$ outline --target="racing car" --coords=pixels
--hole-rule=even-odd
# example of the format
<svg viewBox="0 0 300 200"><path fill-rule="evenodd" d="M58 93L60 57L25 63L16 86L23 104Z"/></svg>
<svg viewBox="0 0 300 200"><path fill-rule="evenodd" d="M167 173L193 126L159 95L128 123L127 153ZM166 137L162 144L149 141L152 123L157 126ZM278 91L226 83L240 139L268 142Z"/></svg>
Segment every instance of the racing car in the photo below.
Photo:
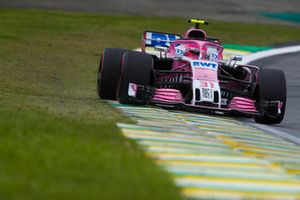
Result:
<svg viewBox="0 0 300 200"><path fill-rule="evenodd" d="M97 88L99 99L118 100L121 104L152 105L168 108L191 110L191 111L240 115L247 117L253 117L257 123L270 124L279 124L283 119L285 114L286 100L286 82L284 73L280 70L271 69L250 65L240 64L241 56L231 57L228 61L223 60L223 52L224 48L220 40L212 37L208 37L202 26L207 25L207 21L195 19L191 19L187 22L194 24L183 35L151 31L144 31L142 38L141 51L137 51L120 48L106 48L102 53L99 66ZM152 49L151 54L148 49Z"/></svg>

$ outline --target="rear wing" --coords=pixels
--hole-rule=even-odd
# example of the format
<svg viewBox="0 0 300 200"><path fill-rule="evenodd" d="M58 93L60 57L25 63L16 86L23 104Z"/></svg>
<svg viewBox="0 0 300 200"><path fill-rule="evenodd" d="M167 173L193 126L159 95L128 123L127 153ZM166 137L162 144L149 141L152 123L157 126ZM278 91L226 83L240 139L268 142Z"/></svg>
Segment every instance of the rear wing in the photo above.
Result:
<svg viewBox="0 0 300 200"><path fill-rule="evenodd" d="M175 40L182 38L182 36L180 35L170 33L166 33L150 31L145 31L143 35L142 42L142 51L145 52L145 48L148 47L154 47L158 46L163 47L169 47L171 42L172 42Z"/></svg>

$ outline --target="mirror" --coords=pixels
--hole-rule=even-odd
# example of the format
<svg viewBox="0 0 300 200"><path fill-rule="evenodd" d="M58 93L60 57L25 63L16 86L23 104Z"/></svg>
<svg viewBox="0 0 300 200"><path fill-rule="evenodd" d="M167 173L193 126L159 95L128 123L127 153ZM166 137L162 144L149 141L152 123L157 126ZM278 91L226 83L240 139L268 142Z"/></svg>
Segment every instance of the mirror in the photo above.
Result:
<svg viewBox="0 0 300 200"><path fill-rule="evenodd" d="M154 50L161 52L165 52L165 54L168 50L168 48L166 47L160 46L156 46L155 45Z"/></svg>
<svg viewBox="0 0 300 200"><path fill-rule="evenodd" d="M232 57L229 59L232 61L242 61L243 57L241 55L237 55Z"/></svg>

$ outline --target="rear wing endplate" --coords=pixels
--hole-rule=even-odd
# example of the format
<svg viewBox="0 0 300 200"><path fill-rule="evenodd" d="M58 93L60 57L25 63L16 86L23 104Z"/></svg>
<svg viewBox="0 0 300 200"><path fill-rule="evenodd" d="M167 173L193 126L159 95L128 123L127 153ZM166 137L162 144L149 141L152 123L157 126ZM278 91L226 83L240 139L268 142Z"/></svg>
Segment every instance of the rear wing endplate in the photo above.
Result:
<svg viewBox="0 0 300 200"><path fill-rule="evenodd" d="M142 50L145 51L145 48L148 47L154 47L158 46L163 47L169 47L171 42L172 42L175 40L182 38L182 36L180 35L170 33L166 33L150 31L145 31L143 35L142 42Z"/></svg>

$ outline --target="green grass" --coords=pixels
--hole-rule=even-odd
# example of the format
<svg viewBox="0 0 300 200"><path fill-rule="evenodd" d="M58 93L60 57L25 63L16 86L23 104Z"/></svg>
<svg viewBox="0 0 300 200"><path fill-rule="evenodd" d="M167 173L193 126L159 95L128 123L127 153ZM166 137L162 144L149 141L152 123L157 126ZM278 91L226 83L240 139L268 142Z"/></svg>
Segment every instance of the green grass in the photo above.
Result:
<svg viewBox="0 0 300 200"><path fill-rule="evenodd" d="M131 120L123 116L109 105L99 100L96 94L96 76L100 53L106 47L120 47L133 48L139 46L143 29L182 33L188 26L182 18L173 18L119 16L27 10L12 10L0 9L0 16L0 199L173 199L180 198L179 191L173 184L169 175L156 166L152 160L143 154L142 150L133 142L124 138L116 126L116 122L131 122ZM300 27L231 23L226 23L213 21L207 28L209 35L219 37L226 43L237 43L241 44L265 46L292 41L299 40Z"/></svg>
<svg viewBox="0 0 300 200"><path fill-rule="evenodd" d="M0 130L1 134L0 157L0 199L97 199L179 199L179 195L166 174L157 169L133 143L125 140L112 122L104 119L98 123L89 123L58 117L33 109L0 109Z"/></svg>

